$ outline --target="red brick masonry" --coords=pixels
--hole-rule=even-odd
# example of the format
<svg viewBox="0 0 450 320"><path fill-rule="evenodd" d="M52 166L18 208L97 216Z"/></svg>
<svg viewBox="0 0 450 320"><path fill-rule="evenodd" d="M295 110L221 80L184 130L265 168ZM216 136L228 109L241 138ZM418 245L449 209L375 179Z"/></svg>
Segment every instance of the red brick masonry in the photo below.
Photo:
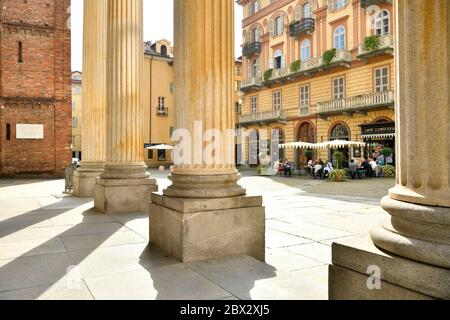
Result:
<svg viewBox="0 0 450 320"><path fill-rule="evenodd" d="M71 104L71 34L67 24L70 14L70 0L0 0L0 151L0 176L30 176L51 177L62 176L64 167L71 162L72 117ZM16 124L44 124L44 140L26 140L16 139ZM21 43L23 62L19 63L19 43ZM9 141L7 136L8 127L10 128Z"/></svg>

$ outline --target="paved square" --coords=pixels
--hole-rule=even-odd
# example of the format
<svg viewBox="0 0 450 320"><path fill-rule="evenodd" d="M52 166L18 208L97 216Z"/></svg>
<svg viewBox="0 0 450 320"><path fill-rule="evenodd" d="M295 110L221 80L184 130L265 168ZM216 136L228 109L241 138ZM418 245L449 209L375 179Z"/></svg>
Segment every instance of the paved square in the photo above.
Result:
<svg viewBox="0 0 450 320"><path fill-rule="evenodd" d="M235 257L185 264L181 264L157 248L149 248L148 214L104 215L93 209L93 199L80 199L62 195L64 180L0 180L0 299L296 299L328 299L328 265L331 261L331 244L336 240L367 234L371 227L388 216L378 205L381 198L396 181L388 179L357 180L339 184L312 180L306 178L258 177L244 171L241 183L251 195L263 195L267 218L266 245L267 265L250 257ZM158 180L160 191L170 183L162 173L151 172Z"/></svg>

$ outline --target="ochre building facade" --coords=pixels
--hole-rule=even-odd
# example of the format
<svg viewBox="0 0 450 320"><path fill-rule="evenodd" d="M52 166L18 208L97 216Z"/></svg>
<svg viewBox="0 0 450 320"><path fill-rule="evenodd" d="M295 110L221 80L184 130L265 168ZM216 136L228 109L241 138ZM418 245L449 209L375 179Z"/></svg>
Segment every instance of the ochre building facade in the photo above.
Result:
<svg viewBox="0 0 450 320"><path fill-rule="evenodd" d="M0 0L0 7L0 141L0 176L62 176L64 169L71 162L71 117L71 34L68 26L70 15L70 0L38 0L30 1Z"/></svg>
<svg viewBox="0 0 450 320"><path fill-rule="evenodd" d="M270 141L273 130L277 130L281 143L301 141L315 143L339 139L368 142L366 150L356 149L343 149L347 159L361 159L384 147L395 147L395 123L394 100L395 81L394 70L395 13L391 2L380 0L331 0L327 1L307 0L259 0L253 1L239 0L244 9L243 32L243 61L244 79L242 83L243 105L237 120L239 128L251 130L243 140L243 164L255 164L255 155L267 150L260 150L261 145L251 142L266 137ZM302 168L307 161L304 150L281 150L280 158L285 158ZM324 161L333 157L329 151L323 150L313 156Z"/></svg>

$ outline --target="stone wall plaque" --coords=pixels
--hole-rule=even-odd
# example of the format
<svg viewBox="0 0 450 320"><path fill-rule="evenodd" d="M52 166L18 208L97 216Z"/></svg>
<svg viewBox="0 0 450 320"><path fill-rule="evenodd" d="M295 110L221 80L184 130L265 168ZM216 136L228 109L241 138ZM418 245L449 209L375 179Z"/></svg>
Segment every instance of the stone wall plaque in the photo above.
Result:
<svg viewBox="0 0 450 320"><path fill-rule="evenodd" d="M40 124L17 124L16 127L16 139L33 139L40 140L44 139L44 125Z"/></svg>

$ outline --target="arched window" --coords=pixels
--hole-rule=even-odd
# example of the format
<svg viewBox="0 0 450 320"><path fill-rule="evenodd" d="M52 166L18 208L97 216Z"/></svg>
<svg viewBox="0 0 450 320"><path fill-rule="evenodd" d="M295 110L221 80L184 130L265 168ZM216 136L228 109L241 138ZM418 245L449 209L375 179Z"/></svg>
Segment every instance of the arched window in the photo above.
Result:
<svg viewBox="0 0 450 320"><path fill-rule="evenodd" d="M162 45L160 51L161 49L161 55L163 56L167 56L167 47L164 45Z"/></svg>
<svg viewBox="0 0 450 320"><path fill-rule="evenodd" d="M336 28L333 34L333 40L334 48L338 49L338 50L347 48L346 47L346 32L344 27L342 26L340 26Z"/></svg>
<svg viewBox="0 0 450 320"><path fill-rule="evenodd" d="M332 130L330 136L330 140L349 140L350 138L350 134L347 126L343 124L337 124Z"/></svg>
<svg viewBox="0 0 450 320"><path fill-rule="evenodd" d="M19 42L18 47L18 63L23 63L23 46L22 42Z"/></svg>
<svg viewBox="0 0 450 320"><path fill-rule="evenodd" d="M311 42L309 39L305 39L307 40L302 41L300 49L300 55L301 61L307 61L311 59Z"/></svg>
<svg viewBox="0 0 450 320"><path fill-rule="evenodd" d="M260 31L259 27L255 27L257 28L252 29L252 42L260 42Z"/></svg>
<svg viewBox="0 0 450 320"><path fill-rule="evenodd" d="M335 10L341 9L341 8L345 7L346 3L346 0L336 0L335 5Z"/></svg>
<svg viewBox="0 0 450 320"><path fill-rule="evenodd" d="M375 29L376 35L382 36L391 34L390 33L390 15L388 11L386 10L381 10L377 15L375 21Z"/></svg>

